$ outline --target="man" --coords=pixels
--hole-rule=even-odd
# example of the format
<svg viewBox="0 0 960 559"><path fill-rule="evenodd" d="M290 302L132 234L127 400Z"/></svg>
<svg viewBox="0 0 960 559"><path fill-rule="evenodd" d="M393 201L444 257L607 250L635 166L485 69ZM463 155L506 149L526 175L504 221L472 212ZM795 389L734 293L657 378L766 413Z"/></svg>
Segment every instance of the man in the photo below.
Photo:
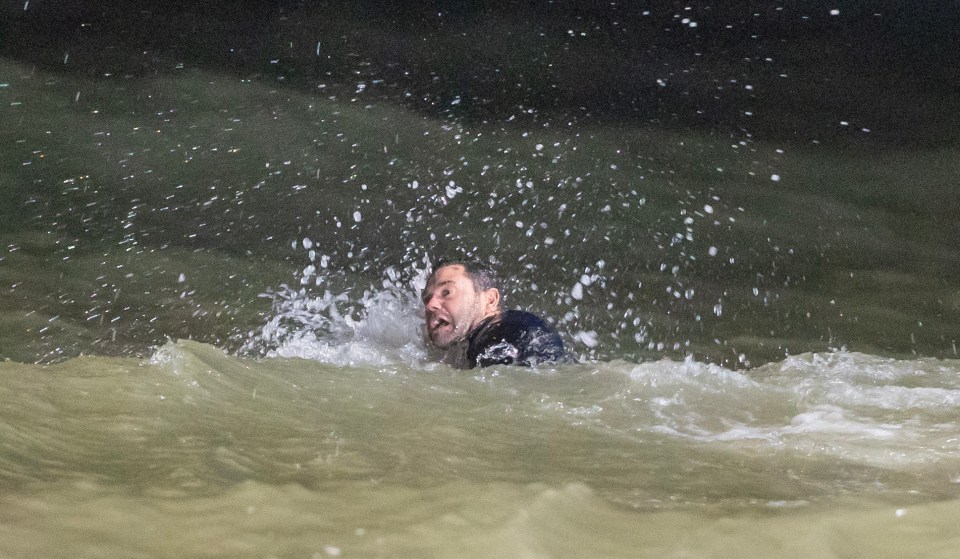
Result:
<svg viewBox="0 0 960 559"><path fill-rule="evenodd" d="M535 315L519 310L502 311L496 275L492 269L476 261L441 261L435 265L422 294L425 311L427 337L433 346L446 352L442 361L458 368L484 367L497 364L532 366L545 363L568 362L560 336Z"/></svg>

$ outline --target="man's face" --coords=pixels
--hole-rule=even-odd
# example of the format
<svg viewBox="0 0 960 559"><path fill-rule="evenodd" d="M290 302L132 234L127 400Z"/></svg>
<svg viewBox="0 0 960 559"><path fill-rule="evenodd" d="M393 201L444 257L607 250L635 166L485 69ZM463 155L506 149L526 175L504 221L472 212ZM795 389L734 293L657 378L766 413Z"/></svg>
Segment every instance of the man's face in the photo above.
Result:
<svg viewBox="0 0 960 559"><path fill-rule="evenodd" d="M490 293L497 291L493 289L483 292L477 291L462 265L448 265L437 270L429 280L423 292L423 300L425 308L426 330L431 343L439 349L446 349L463 339L480 320L496 311L499 300L499 294L492 304Z"/></svg>

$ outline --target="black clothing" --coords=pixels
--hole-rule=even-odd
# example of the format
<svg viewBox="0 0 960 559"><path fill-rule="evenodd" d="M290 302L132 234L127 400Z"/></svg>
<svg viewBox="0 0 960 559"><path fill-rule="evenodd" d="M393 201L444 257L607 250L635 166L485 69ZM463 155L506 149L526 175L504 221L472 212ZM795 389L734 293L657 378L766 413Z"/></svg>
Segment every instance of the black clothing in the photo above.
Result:
<svg viewBox="0 0 960 559"><path fill-rule="evenodd" d="M516 310L508 310L483 320L467 337L468 348L466 354L469 367L499 365L509 365L532 366L544 364L569 362L569 358L565 352L560 336L537 316L528 312Z"/></svg>

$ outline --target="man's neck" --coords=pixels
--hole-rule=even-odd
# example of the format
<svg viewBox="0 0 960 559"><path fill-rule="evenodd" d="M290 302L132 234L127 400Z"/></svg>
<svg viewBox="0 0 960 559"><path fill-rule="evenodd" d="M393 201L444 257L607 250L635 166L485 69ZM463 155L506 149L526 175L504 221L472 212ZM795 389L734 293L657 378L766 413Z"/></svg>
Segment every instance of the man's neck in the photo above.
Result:
<svg viewBox="0 0 960 559"><path fill-rule="evenodd" d="M468 336L449 347L445 350L441 362L459 369L466 369L470 367L469 360L467 356L469 345L469 336Z"/></svg>
<svg viewBox="0 0 960 559"><path fill-rule="evenodd" d="M468 341L472 339L479 331L499 318L501 312L500 309L488 314L477 321L470 329L464 339Z"/></svg>
<svg viewBox="0 0 960 559"><path fill-rule="evenodd" d="M455 368L465 369L470 368L471 364L468 357L468 351L472 340L481 330L498 319L501 313L500 309L485 316L472 325L469 331L462 339L446 349L441 361Z"/></svg>

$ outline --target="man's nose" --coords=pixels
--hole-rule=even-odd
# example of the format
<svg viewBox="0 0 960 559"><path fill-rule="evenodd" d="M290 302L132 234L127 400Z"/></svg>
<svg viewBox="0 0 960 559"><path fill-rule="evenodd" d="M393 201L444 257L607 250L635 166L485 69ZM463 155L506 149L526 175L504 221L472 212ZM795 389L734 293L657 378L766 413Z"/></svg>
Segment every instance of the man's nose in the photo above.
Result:
<svg viewBox="0 0 960 559"><path fill-rule="evenodd" d="M439 298L435 295L431 295L425 302L425 309L429 311L435 310L439 308Z"/></svg>

